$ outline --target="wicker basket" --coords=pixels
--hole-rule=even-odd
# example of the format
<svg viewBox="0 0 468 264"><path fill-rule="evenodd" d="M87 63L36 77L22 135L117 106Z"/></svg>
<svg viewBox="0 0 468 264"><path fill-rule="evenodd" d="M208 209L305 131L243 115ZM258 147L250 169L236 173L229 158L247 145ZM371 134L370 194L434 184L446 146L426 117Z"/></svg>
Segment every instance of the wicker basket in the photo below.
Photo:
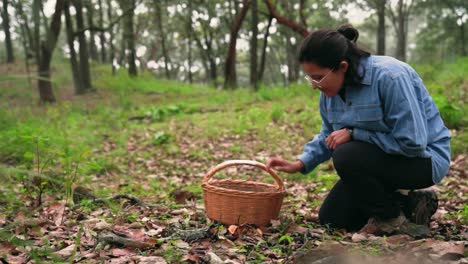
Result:
<svg viewBox="0 0 468 264"><path fill-rule="evenodd" d="M205 207L207 216L211 219L226 224L232 224L239 225L247 223L259 226L264 226L270 223L270 220L278 217L279 213L285 193L285 188L282 181L275 172L268 168L263 164L255 161L245 160L230 160L222 163L211 169L205 176L202 184ZM275 180L278 185L241 180L229 180L231 179L215 180L211 179L215 173L225 168L240 165L248 165L257 167L269 173Z"/></svg>

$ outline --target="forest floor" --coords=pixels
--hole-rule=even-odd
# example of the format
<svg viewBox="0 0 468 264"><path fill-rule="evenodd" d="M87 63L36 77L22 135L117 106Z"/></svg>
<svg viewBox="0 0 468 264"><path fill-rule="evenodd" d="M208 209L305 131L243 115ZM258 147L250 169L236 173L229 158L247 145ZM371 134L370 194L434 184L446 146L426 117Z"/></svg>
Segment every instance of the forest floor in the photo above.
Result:
<svg viewBox="0 0 468 264"><path fill-rule="evenodd" d="M178 83L141 80L114 79L96 75L97 92L54 105L25 108L26 100L13 91L1 91L8 101L1 104L2 112L0 154L0 263L78 262L83 263L400 263L468 263L468 193L466 148L458 146L465 144L466 132L464 128L453 129L455 149L450 171L442 183L433 187L439 195L439 207L430 224L429 233L378 236L333 229L318 224L318 210L326 195L338 178L331 162L324 163L308 175L279 173L287 190L279 218L265 227L225 225L211 221L205 214L201 181L209 169L226 160L247 159L262 162L275 155L291 159L302 151L302 146L320 129L320 115L316 112L318 96L302 85L285 88L277 87L254 93L244 89L236 91L218 91L202 86L184 86ZM217 173L214 177L244 179L273 183L271 177L261 170L241 166L228 168ZM132 87L126 90L117 90L118 85Z"/></svg>

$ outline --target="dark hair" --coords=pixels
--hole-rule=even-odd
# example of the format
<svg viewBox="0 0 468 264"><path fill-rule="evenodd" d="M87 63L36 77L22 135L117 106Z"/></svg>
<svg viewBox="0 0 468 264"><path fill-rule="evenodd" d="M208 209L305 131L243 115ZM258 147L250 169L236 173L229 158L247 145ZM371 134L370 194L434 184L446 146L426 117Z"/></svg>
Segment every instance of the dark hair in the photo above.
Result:
<svg viewBox="0 0 468 264"><path fill-rule="evenodd" d="M308 35L303 41L299 48L298 57L299 63L312 62L322 67L326 67L337 71L340 61L347 61L349 65L346 73L345 74L344 84L347 85L357 84L362 80L363 76L359 76L358 71L359 62L361 58L370 56L370 53L359 48L356 43L360 33L350 24L346 24L341 26L338 30L322 29L316 31Z"/></svg>

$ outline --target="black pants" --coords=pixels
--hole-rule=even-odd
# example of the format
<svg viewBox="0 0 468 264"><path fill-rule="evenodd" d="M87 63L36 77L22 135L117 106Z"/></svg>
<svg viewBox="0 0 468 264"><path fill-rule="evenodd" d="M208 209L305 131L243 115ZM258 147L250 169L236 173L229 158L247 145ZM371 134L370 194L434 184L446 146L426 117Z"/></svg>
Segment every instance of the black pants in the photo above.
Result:
<svg viewBox="0 0 468 264"><path fill-rule="evenodd" d="M377 146L359 141L351 141L337 147L332 156L334 165L340 179L332 189L322 205L319 214L320 222L336 228L345 228L349 230L356 230L365 225L370 217L378 217L382 219L387 219L399 216L401 203L395 192L398 189L407 189L411 190L425 188L433 185L431 158L410 158L403 156L386 154Z"/></svg>

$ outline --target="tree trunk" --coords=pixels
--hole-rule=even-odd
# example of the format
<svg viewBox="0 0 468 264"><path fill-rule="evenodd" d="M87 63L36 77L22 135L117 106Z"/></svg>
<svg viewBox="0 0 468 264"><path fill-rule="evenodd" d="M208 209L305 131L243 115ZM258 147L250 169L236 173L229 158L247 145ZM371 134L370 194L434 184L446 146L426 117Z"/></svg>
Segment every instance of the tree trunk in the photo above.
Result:
<svg viewBox="0 0 468 264"><path fill-rule="evenodd" d="M250 6L251 2L248 0L243 0L243 6L238 15L235 22L231 28L230 39L228 54L225 61L225 79L224 88L230 88L232 89L237 87L236 68L235 69L236 55L236 50L237 36L240 29L243 21Z"/></svg>
<svg viewBox="0 0 468 264"><path fill-rule="evenodd" d="M90 53L89 53L92 60L97 61L98 59L98 54L94 36L94 32L93 28L95 27L93 18L94 16L94 11L93 7L92 0L86 0L82 1L85 5L87 13L87 17L88 27L92 29L89 30L89 49Z"/></svg>
<svg viewBox="0 0 468 264"><path fill-rule="evenodd" d="M134 18L135 0L127 0L120 2L123 4L124 10L130 10L128 14L124 18L124 38L126 41L126 46L128 50L127 52L128 74L131 76L137 76L138 74L136 64L135 62L136 58L135 44L134 35L134 24L133 20Z"/></svg>
<svg viewBox="0 0 468 264"><path fill-rule="evenodd" d="M377 4L378 25L377 34L377 55L385 55L385 41L386 37L385 18L385 10L386 0L377 0L376 4Z"/></svg>
<svg viewBox="0 0 468 264"><path fill-rule="evenodd" d="M265 68L266 56L266 52L268 44L269 30L269 29L271 26L273 18L274 17L270 15L267 27L266 28L266 29L263 40L263 46L261 60L260 68L258 76L258 80L261 81L262 81Z"/></svg>
<svg viewBox="0 0 468 264"><path fill-rule="evenodd" d="M398 12L397 39L397 44L396 57L400 60L405 61L406 59L406 41L405 30L405 26L404 5L403 0L399 0L398 3Z"/></svg>
<svg viewBox="0 0 468 264"><path fill-rule="evenodd" d="M21 41L23 48L24 52L25 60L24 59L27 74L28 82L28 86L30 90L31 88L30 67L30 65L29 60L31 56L30 44L28 42L28 38L24 23L21 17L20 12L18 12L18 8L17 6L17 10L15 13L16 19L19 25L20 29L21 37Z"/></svg>
<svg viewBox="0 0 468 264"><path fill-rule="evenodd" d="M114 27L112 24L109 29L110 36L109 43L110 48L109 61L111 63L112 71L112 75L115 75L116 73L116 68L114 64L115 54L115 47L113 42L114 40ZM112 13L111 0L107 0L107 7L108 7L107 11L107 15L108 21L111 21L112 19Z"/></svg>
<svg viewBox="0 0 468 264"><path fill-rule="evenodd" d="M307 28L307 23L306 18L304 12L305 0L300 0L299 7L299 14L301 23L304 28Z"/></svg>
<svg viewBox="0 0 468 264"><path fill-rule="evenodd" d="M16 16L17 20L25 34L24 41L28 49L25 55L25 58L28 59L32 58L35 55L33 55L36 50L34 46L34 42L32 34L29 25L29 21L23 10L22 2L20 1L15 1L16 11Z"/></svg>
<svg viewBox="0 0 468 264"><path fill-rule="evenodd" d="M191 19L192 15L192 8L191 1L188 1L188 15L186 28L187 28L188 39L187 43L188 63L188 68L187 70L189 83L192 83L193 81L192 70L191 72L192 64L192 31L193 31L192 27L192 23Z"/></svg>
<svg viewBox="0 0 468 264"><path fill-rule="evenodd" d="M74 85L75 94L81 94L85 92L80 84L82 84L81 75L79 70L79 66L76 53L74 46L74 34L73 36L74 30L72 20L69 9L70 7L70 0L65 0L64 6L64 10L66 26L67 41L70 53L70 63L71 69Z"/></svg>
<svg viewBox="0 0 468 264"><path fill-rule="evenodd" d="M101 31L99 35L100 40L101 52L101 62L105 64L107 56L106 52L105 41L105 36L104 31ZM104 11L103 7L102 0L98 0L99 10L99 26L100 28L104 28ZM106 8L110 9L111 7L109 6Z"/></svg>
<svg viewBox="0 0 468 264"><path fill-rule="evenodd" d="M82 81L81 86L81 90L79 91L85 92L92 89L90 72L89 65L89 57L87 43L85 35L84 26L83 16L82 11L83 9L81 0L71 0L75 8L76 12L77 31L79 32L78 36L79 46L80 70L80 76Z"/></svg>
<svg viewBox="0 0 468 264"><path fill-rule="evenodd" d="M252 33L250 47L250 83L254 90L256 91L258 88L258 82L257 55L257 47L258 25L258 13L257 0L252 0L251 19L251 31Z"/></svg>
<svg viewBox="0 0 468 264"><path fill-rule="evenodd" d="M460 46L461 55L463 56L467 56L466 46L465 33L464 29L465 23L462 22L464 21L460 18L461 22L462 21L461 25L459 25L460 33L460 42L461 48Z"/></svg>
<svg viewBox="0 0 468 264"><path fill-rule="evenodd" d="M33 15L33 23L34 27L33 38L33 46L36 63L37 65L39 64L41 60L40 43L40 23L41 19L40 18L40 14L42 7L42 1L40 0L34 0L33 5L32 11Z"/></svg>
<svg viewBox="0 0 468 264"><path fill-rule="evenodd" d="M54 13L50 25L50 29L46 41L41 43L41 58L40 62L38 66L38 72L40 77L38 83L41 102L54 102L56 101L52 86L50 79L51 76L50 71L50 64L52 57L53 52L55 48L59 36L61 25L61 19L62 11L64 7L64 0L57 0Z"/></svg>
<svg viewBox="0 0 468 264"><path fill-rule="evenodd" d="M12 43L10 31L10 22L8 11L8 0L3 0L2 18L3 22L3 27L5 35L5 40L7 59L7 63L13 63L15 59L14 56L13 46Z"/></svg>
<svg viewBox="0 0 468 264"><path fill-rule="evenodd" d="M169 69L170 59L168 55L168 54L165 41L165 33L162 26L162 18L161 3L157 0L154 1L154 2L156 14L156 22L158 29L160 37L161 46L163 54L164 59L164 63L166 78L169 79L171 78Z"/></svg>

